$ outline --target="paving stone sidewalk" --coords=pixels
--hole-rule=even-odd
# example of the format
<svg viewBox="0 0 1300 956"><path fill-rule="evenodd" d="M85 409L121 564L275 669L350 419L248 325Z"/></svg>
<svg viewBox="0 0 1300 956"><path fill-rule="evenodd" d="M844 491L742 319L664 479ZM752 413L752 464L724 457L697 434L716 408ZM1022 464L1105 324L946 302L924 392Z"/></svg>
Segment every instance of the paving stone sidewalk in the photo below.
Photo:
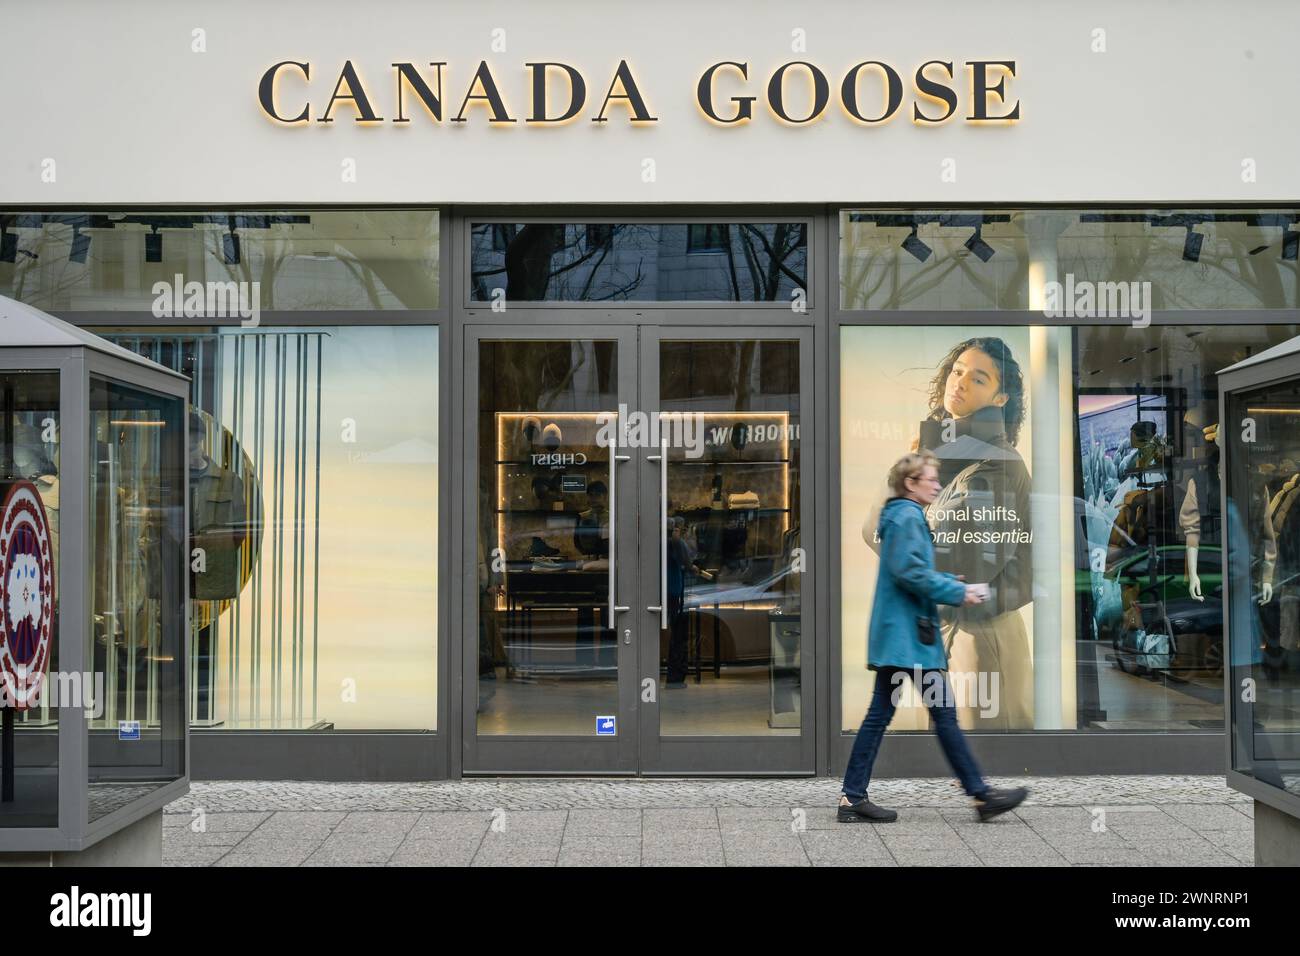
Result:
<svg viewBox="0 0 1300 956"><path fill-rule="evenodd" d="M398 866L656 866L838 865L847 866L1253 866L1253 803L1214 776L1089 776L1003 779L995 784L1029 786L1032 796L1017 810L982 825L953 781L942 778L878 780L872 784L872 801L900 810L895 824L837 824L834 807L840 787L837 779L573 779L502 778L391 784L282 782L195 782L189 795L168 806L164 819L163 865L272 866L327 865Z"/></svg>

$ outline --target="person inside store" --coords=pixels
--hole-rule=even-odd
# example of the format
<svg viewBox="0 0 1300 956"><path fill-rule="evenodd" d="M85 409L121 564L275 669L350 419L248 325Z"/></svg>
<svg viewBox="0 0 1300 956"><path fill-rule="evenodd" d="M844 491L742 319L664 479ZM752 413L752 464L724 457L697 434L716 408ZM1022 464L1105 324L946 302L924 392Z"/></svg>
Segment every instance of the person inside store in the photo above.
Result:
<svg viewBox="0 0 1300 956"><path fill-rule="evenodd" d="M997 679L999 707L982 709L969 702L961 709L971 725L982 730L1027 729L1033 728L1033 680L1029 638L1020 609L1032 601L1030 473L1016 446L1026 418L1026 400L1022 370L1008 346L1001 338L982 336L960 341L946 353L930 383L930 410L920 427L919 446L934 449L943 488L926 510L936 543L936 568L972 580L988 582L991 594L987 602L948 609L943 614L943 639L953 659L953 672L988 675L989 686Z"/></svg>
<svg viewBox="0 0 1300 956"><path fill-rule="evenodd" d="M608 489L603 481L591 481L587 489L588 507L578 514L573 537L574 546L582 558L579 565L582 571L607 571L609 567L609 528ZM608 601L607 590L599 594L599 603L589 604L579 609L577 616L577 628L580 639L594 648L594 662L597 667L611 665L616 661L617 647L604 647L601 638L603 632L601 611Z"/></svg>
<svg viewBox="0 0 1300 956"><path fill-rule="evenodd" d="M685 594L695 556L685 537L685 519L678 514L668 519L669 539L666 546L666 588L668 604L669 638L666 668L666 687L675 689L685 687L688 668L688 622L685 606Z"/></svg>
<svg viewBox="0 0 1300 956"><path fill-rule="evenodd" d="M894 822L898 812L871 803L868 794L871 772L885 732L894 715L906 676L927 707L942 749L967 795L974 801L980 820L987 820L1016 807L1028 795L1026 788L993 789L984 779L957 722L956 702L947 676L948 656L938 634L938 605L976 607L986 602L990 589L983 583L966 584L958 575L935 570L935 547L923 511L940 495L939 459L927 452L906 454L889 470L888 481L891 494L882 510L878 528L881 558L868 631L868 667L876 673L872 701L857 734L846 770L836 818L841 822Z"/></svg>
<svg viewBox="0 0 1300 956"><path fill-rule="evenodd" d="M609 556L609 527L608 490L604 482L597 480L590 483L587 490L588 508L579 513L574 532L574 547L587 558L583 565L584 570L606 567Z"/></svg>

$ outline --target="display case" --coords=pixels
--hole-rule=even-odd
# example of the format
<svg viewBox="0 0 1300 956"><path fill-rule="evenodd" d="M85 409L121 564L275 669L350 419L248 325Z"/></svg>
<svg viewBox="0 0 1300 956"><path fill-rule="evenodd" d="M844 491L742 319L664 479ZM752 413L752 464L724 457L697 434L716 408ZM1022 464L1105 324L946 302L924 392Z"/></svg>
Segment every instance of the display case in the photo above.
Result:
<svg viewBox="0 0 1300 956"><path fill-rule="evenodd" d="M188 744L185 707L188 574L186 443L186 378L25 305L0 296L0 719L0 854L82 851L145 819L188 790Z"/></svg>
<svg viewBox="0 0 1300 956"><path fill-rule="evenodd" d="M791 456L791 428L788 412L705 412L698 415L701 448L670 447L666 488L670 554L689 553L689 566L679 570L683 622L689 630L688 664L698 680L705 667L719 674L724 661L768 666L774 689L769 726L798 727L797 692L800 575L791 573L798 534L791 504L797 479ZM495 544L506 572L494 594L494 611L510 617L512 632L522 635L507 663L512 674L614 671L617 662L601 631L609 590L609 449L600 445L600 430L614 412L536 412L495 412ZM574 644L567 616L576 613L576 628L591 639Z"/></svg>
<svg viewBox="0 0 1300 956"><path fill-rule="evenodd" d="M602 420L596 412L496 412L496 545L504 560L495 609L501 616L502 632L511 636L506 661L509 676L523 679L581 673L593 679L617 670L616 649L605 631L602 612L608 602L610 569L609 486L609 450L597 442Z"/></svg>
<svg viewBox="0 0 1300 956"><path fill-rule="evenodd" d="M1300 819L1300 506L1300 484L1293 463L1300 460L1300 338L1293 339L1222 371L1218 437L1224 460L1222 491L1226 555L1224 628L1227 639L1225 678L1229 785L1256 798L1257 858L1260 853L1260 824L1270 808L1289 818L1294 845ZM1274 838L1267 842L1280 847L1288 841Z"/></svg>

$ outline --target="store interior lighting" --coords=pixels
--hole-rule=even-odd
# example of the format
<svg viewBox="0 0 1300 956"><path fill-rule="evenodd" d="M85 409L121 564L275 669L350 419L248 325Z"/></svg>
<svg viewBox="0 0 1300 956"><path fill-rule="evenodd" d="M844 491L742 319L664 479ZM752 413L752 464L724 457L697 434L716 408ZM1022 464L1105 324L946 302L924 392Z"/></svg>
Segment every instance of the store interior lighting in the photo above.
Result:
<svg viewBox="0 0 1300 956"><path fill-rule="evenodd" d="M902 247L918 260L923 262L932 255L933 250L918 237L918 225L912 224L910 234L901 242Z"/></svg>
<svg viewBox="0 0 1300 956"><path fill-rule="evenodd" d="M986 263L995 255L995 249L983 239L982 230L983 225L1009 223L1013 217L1007 213L971 212L939 213L929 212L915 213L893 212L855 211L849 214L851 223L869 223L880 229L909 229L909 233L900 245L915 258L923 262L933 254L933 249L919 238L918 232L921 225L932 225L942 229L970 229L974 232L964 241L965 248Z"/></svg>
<svg viewBox="0 0 1300 956"><path fill-rule="evenodd" d="M995 253L995 249L982 239L981 230L981 226L977 225L974 229L974 231L964 244L969 251L977 256L984 262L988 262Z"/></svg>
<svg viewBox="0 0 1300 956"><path fill-rule="evenodd" d="M229 213L191 214L181 213L16 213L0 216L0 234L8 238L0 239L0 262L14 262L20 253L34 260L39 257L36 252L17 247L18 234L25 229L42 231L51 225L69 227L74 231L68 261L75 263L86 263L91 240L91 230L113 230L121 226L143 226L150 230L145 239L145 262L161 262L161 230L195 229L204 225L219 224L229 231L223 235L223 251L226 264L238 264L242 259L242 244L238 232L242 230L268 230L275 226L292 225L312 225L312 216L303 214Z"/></svg>
<svg viewBox="0 0 1300 956"><path fill-rule="evenodd" d="M1079 222L1130 223L1144 223L1153 228L1181 228L1186 230L1182 258L1189 262L1198 262L1205 236L1195 232L1196 227L1207 224L1240 224L1257 230L1280 229L1282 236L1280 258L1285 261L1296 261L1300 256L1300 232L1295 231L1300 224L1300 216L1293 212L1204 212L1171 214L1131 212L1080 213ZM1270 248L1270 243L1262 243L1248 250L1249 255L1256 256Z"/></svg>
<svg viewBox="0 0 1300 956"><path fill-rule="evenodd" d="M80 228L74 227L73 235L69 255L69 262L84 264L87 259L91 238L89 234L81 232Z"/></svg>
<svg viewBox="0 0 1300 956"><path fill-rule="evenodd" d="M223 234L223 259L226 264L239 264L241 260L241 249L239 236L233 230Z"/></svg>

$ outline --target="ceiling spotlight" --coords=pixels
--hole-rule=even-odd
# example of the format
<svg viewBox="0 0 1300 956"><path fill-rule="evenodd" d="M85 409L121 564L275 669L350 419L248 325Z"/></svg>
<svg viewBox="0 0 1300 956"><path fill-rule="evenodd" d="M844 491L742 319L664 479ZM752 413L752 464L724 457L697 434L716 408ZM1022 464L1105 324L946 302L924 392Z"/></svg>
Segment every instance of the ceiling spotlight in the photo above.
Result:
<svg viewBox="0 0 1300 956"><path fill-rule="evenodd" d="M74 231L69 256L69 261L84 264L86 261L91 239L90 235L81 232L78 228L74 227Z"/></svg>
<svg viewBox="0 0 1300 956"><path fill-rule="evenodd" d="M234 231L223 234L223 248L224 260L226 264L239 264L241 260L241 247L240 238Z"/></svg>
<svg viewBox="0 0 1300 956"><path fill-rule="evenodd" d="M918 237L918 226L914 224L908 237L903 240L901 246L918 260L923 262L931 256L933 250Z"/></svg>
<svg viewBox="0 0 1300 956"><path fill-rule="evenodd" d="M1204 236L1193 231L1192 227L1188 227L1182 254L1182 258L1187 261L1194 262L1198 262Z"/></svg>
<svg viewBox="0 0 1300 956"><path fill-rule="evenodd" d="M156 230L145 236L145 261L149 263L160 263L162 260L162 238L161 234L157 232Z"/></svg>
<svg viewBox="0 0 1300 956"><path fill-rule="evenodd" d="M16 233L4 232L0 232L0 262L14 263L16 261L17 249L17 242L18 238Z"/></svg>
<svg viewBox="0 0 1300 956"><path fill-rule="evenodd" d="M1284 231L1282 246L1281 258L1285 260L1297 260L1300 253L1300 232L1290 231Z"/></svg>
<svg viewBox="0 0 1300 956"><path fill-rule="evenodd" d="M977 256L984 262L988 262L995 252L993 248L982 239L981 230L981 226L974 226L974 233L968 238L964 244L966 248Z"/></svg>

